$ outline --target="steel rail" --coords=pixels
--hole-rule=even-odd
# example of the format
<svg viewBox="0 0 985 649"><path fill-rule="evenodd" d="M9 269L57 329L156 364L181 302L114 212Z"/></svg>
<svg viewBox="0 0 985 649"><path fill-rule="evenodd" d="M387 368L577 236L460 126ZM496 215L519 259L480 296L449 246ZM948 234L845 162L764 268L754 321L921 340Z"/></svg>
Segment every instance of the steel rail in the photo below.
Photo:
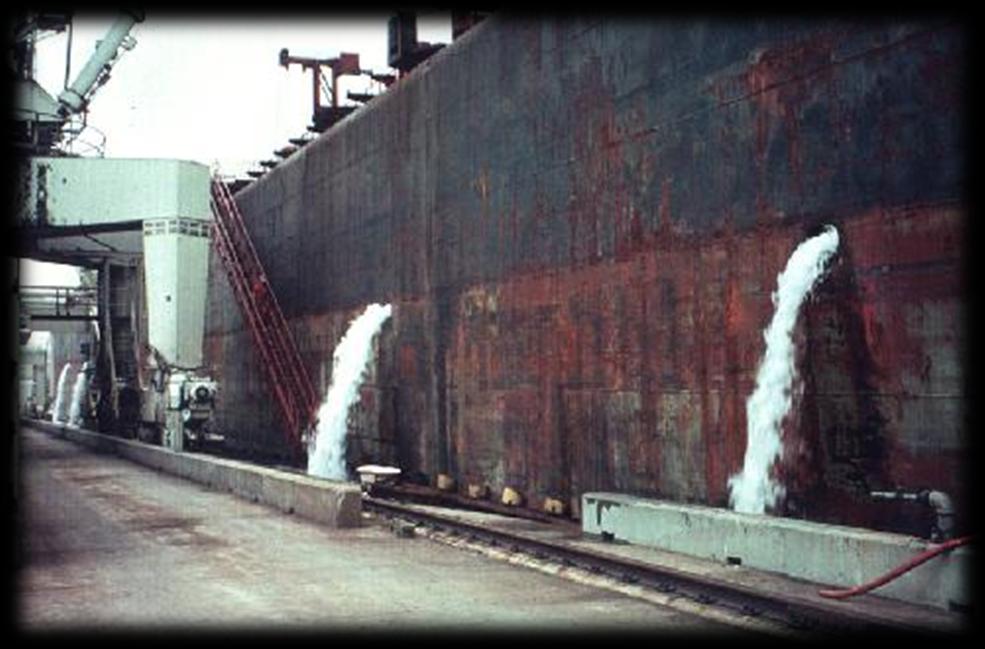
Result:
<svg viewBox="0 0 985 649"><path fill-rule="evenodd" d="M573 547L559 542L537 538L519 532L496 529L364 494L363 505L366 510L409 521L442 532L532 555L539 560L548 559L620 580L625 583L642 585L663 593L676 595L700 604L723 608L738 614L770 621L794 630L839 633L866 631L894 631L908 630L927 632L927 627L909 619L886 619L857 609L840 606L824 600L815 601L787 593L773 593L704 575L696 575L666 566L661 566Z"/></svg>

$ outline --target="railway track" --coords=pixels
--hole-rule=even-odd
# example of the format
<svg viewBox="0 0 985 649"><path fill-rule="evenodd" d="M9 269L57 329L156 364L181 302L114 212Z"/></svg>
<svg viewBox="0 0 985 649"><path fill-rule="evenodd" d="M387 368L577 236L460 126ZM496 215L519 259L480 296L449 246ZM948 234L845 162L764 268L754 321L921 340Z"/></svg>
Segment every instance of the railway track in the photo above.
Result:
<svg viewBox="0 0 985 649"><path fill-rule="evenodd" d="M426 510L420 507L370 495L363 495L364 509L391 521L423 528L428 536L444 542L476 549L532 567L570 576L576 572L585 582L585 575L593 576L600 586L621 585L616 590L754 631L797 635L811 633L833 634L854 633L861 631L893 632L908 631L927 633L926 620L913 620L895 616L891 619L823 600L818 601L787 593L774 593L703 575L699 576L666 566L659 566L605 553L574 547L559 540L538 538L522 532L502 530ZM943 630L955 631L948 623Z"/></svg>

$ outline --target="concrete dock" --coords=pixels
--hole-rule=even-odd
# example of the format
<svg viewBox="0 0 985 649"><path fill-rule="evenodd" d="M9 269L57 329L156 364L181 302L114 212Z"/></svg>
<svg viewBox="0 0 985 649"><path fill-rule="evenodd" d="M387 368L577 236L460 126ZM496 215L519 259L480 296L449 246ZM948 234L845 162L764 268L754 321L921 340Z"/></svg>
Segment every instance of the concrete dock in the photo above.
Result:
<svg viewBox="0 0 985 649"><path fill-rule="evenodd" d="M736 564L805 581L847 588L871 581L936 546L929 541L910 536L775 516L751 515L725 509L640 498L624 494L594 492L583 494L582 529L589 537L607 534L614 540L663 549L673 553L703 558L719 565ZM964 546L917 567L879 588L875 594L898 601L941 610L972 610L973 600L969 581L973 571L972 547Z"/></svg>
<svg viewBox="0 0 985 649"><path fill-rule="evenodd" d="M353 528L333 528L230 493L178 478L28 427L21 427L18 439L19 481L17 494L18 540L16 590L17 624L23 630L239 629L246 628L343 631L456 630L642 631L660 633L742 633L740 629L608 591L414 537L405 538L364 514L362 524Z"/></svg>

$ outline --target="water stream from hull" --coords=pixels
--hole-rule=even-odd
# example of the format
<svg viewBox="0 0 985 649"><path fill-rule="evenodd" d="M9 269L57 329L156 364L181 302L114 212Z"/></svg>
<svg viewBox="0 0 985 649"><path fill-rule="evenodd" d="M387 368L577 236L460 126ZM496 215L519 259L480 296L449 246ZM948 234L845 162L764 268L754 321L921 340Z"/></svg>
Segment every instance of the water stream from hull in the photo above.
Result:
<svg viewBox="0 0 985 649"><path fill-rule="evenodd" d="M347 480L345 460L348 412L355 401L369 362L373 357L373 338L391 315L392 309L391 305L370 304L350 325L334 352L332 378L326 397L318 412L317 434L308 450L308 474L336 480Z"/></svg>
<svg viewBox="0 0 985 649"><path fill-rule="evenodd" d="M63 412L64 408L64 395L68 372L70 368L70 363L65 363L60 373L56 386L55 400L52 408L51 417L52 422L57 423L67 421Z"/></svg>
<svg viewBox="0 0 985 649"><path fill-rule="evenodd" d="M792 406L792 391L796 373L793 334L800 307L824 272L839 243L839 234L833 226L828 226L823 232L801 243L792 254L777 281L777 288L772 297L775 310L772 320L764 333L766 348L757 373L756 388L746 403L747 425L747 446L742 470L729 479L729 502L734 511L761 514L774 507L784 493L784 488L771 477L770 471L782 452L781 426Z"/></svg>
<svg viewBox="0 0 985 649"><path fill-rule="evenodd" d="M78 427L82 426L83 406L87 397L88 382L85 363L78 373L73 388L69 412L68 424Z"/></svg>

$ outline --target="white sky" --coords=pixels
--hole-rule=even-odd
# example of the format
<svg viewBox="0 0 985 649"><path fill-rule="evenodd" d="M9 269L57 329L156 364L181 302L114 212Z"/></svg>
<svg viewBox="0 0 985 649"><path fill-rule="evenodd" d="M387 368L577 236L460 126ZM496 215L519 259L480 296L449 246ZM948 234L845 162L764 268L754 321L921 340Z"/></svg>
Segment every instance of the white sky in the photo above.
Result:
<svg viewBox="0 0 985 649"><path fill-rule="evenodd" d="M361 68L391 74L387 64L387 14L348 15L315 14L310 16L204 17L182 17L173 13L157 15L148 10L145 20L131 31L137 46L121 55L107 83L98 89L89 106L88 124L105 135L104 156L115 158L176 158L218 165L223 174L244 176L246 169L257 169L259 160L273 159L273 151L304 134L311 121L312 104L311 73L293 64L287 71L277 63L280 49L287 47L294 56L329 58L344 52L359 53ZM74 79L115 18L115 14L78 14L74 21L70 81ZM37 43L36 79L54 97L65 85L66 33L45 38ZM77 284L74 270L60 270L51 264L21 264L21 283ZM445 13L418 16L418 40L436 43L451 42L450 17ZM367 77L342 77L339 103L349 104L345 91L376 92L382 88ZM99 142L99 134L89 131L82 139Z"/></svg>

